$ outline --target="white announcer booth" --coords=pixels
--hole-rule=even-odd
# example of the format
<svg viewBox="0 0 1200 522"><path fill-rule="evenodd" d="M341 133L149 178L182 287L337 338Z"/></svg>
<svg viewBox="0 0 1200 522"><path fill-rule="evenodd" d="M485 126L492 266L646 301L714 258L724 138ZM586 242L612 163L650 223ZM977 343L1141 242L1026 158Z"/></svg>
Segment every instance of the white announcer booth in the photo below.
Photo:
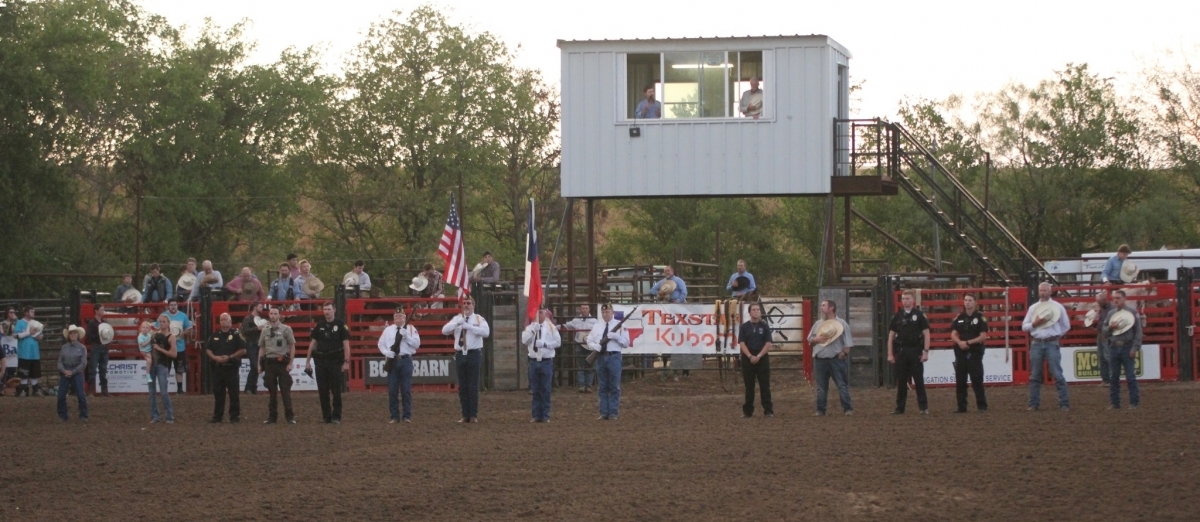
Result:
<svg viewBox="0 0 1200 522"><path fill-rule="evenodd" d="M584 41L558 41L562 54L562 196L585 198L805 195L830 193L834 169L834 119L848 117L848 50L827 36L804 36ZM753 100L761 100L761 109L748 115L740 101L756 78L762 82ZM652 92L653 100L642 112L637 107Z"/></svg>

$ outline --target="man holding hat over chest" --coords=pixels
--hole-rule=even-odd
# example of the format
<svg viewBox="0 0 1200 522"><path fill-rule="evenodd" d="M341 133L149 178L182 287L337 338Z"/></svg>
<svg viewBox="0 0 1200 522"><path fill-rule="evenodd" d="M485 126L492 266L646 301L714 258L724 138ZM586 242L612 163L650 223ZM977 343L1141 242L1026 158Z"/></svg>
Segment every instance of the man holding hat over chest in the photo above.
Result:
<svg viewBox="0 0 1200 522"><path fill-rule="evenodd" d="M87 386L91 388L93 397L98 393L103 396L108 396L108 384L107 371L109 363L109 351L107 345L113 340L114 332L111 326L105 322L105 307L99 304L95 306L94 317L87 322L86 326L85 345L89 351L86 375ZM95 380L98 374L98 382Z"/></svg>
<svg viewBox="0 0 1200 522"><path fill-rule="evenodd" d="M818 390L815 416L824 416L826 412L827 397L830 376L838 388L840 401L845 415L853 415L853 410L848 385L848 363L849 353L854 344L849 325L836 315L836 305L833 301L825 300L820 303L820 310L823 321L814 324L807 341L814 344L814 376Z"/></svg>
<svg viewBox="0 0 1200 522"><path fill-rule="evenodd" d="M1120 373L1124 367L1129 392L1130 408L1137 409L1140 403L1139 387L1136 379L1135 364L1137 353L1141 348L1143 337L1142 325L1135 308L1127 304L1125 290L1114 290L1112 294L1113 308L1104 319L1101 328L1107 342L1110 373L1109 378L1111 409L1120 409Z"/></svg>
<svg viewBox="0 0 1200 522"><path fill-rule="evenodd" d="M1061 365L1060 339L1070 328L1067 312L1061 304L1051 299L1053 291L1049 282L1043 282L1038 287L1039 302L1030 307L1025 316L1022 326L1023 331L1028 332L1032 340L1029 354L1031 373L1029 384L1029 411L1037 411L1040 406L1040 392L1044 377L1043 361L1048 363L1058 394L1060 410L1069 411L1069 401L1067 385Z"/></svg>
<svg viewBox="0 0 1200 522"><path fill-rule="evenodd" d="M1117 253L1106 262L1101 274L1103 282L1109 284L1118 284L1131 282L1131 278L1127 279L1122 275L1129 269L1124 266L1127 264L1131 265L1132 272L1136 274L1136 266L1132 266L1132 263L1125 263L1131 252L1131 248L1126 244L1122 244L1118 249Z"/></svg>

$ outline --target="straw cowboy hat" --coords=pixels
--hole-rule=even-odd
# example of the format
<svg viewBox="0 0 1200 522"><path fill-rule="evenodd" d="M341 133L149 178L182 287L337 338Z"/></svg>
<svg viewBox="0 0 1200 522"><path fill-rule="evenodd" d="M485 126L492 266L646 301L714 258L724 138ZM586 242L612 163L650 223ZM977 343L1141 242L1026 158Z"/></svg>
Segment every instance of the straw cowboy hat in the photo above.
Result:
<svg viewBox="0 0 1200 522"><path fill-rule="evenodd" d="M197 280L196 275L190 272L187 272L180 276L180 277L177 281L177 287L188 291L192 290Z"/></svg>
<svg viewBox="0 0 1200 522"><path fill-rule="evenodd" d="M98 327L98 333L101 344L107 345L113 341L115 337L115 332L112 326L107 323L100 323Z"/></svg>
<svg viewBox="0 0 1200 522"><path fill-rule="evenodd" d="M415 291L419 292L424 291L427 287L429 283L428 279L423 275L418 275L413 278L409 288Z"/></svg>
<svg viewBox="0 0 1200 522"><path fill-rule="evenodd" d="M672 293L677 289L677 284L672 280L665 280L658 291L658 295L663 297L668 296Z"/></svg>
<svg viewBox="0 0 1200 522"><path fill-rule="evenodd" d="M1108 323L1111 331L1111 335L1119 335L1124 333L1131 329L1137 319L1129 310L1119 310L1111 315L1108 320Z"/></svg>
<svg viewBox="0 0 1200 522"><path fill-rule="evenodd" d="M63 332L64 339L69 339L70 333L74 332L78 334L77 340L81 342L86 335L86 330L83 328L76 325L69 325Z"/></svg>
<svg viewBox="0 0 1200 522"><path fill-rule="evenodd" d="M817 327L816 334L818 338L823 337L827 340L817 345L821 347L824 347L842 336L844 332L844 328L840 321L833 319L826 319Z"/></svg>
<svg viewBox="0 0 1200 522"><path fill-rule="evenodd" d="M1098 311L1094 309L1088 311L1085 317L1083 322L1085 327L1091 327L1095 322L1098 318Z"/></svg>
<svg viewBox="0 0 1200 522"><path fill-rule="evenodd" d="M244 282L241 289L241 294L247 299L253 298L256 295L260 288L260 286L257 280L251 279L251 280Z"/></svg>
<svg viewBox="0 0 1200 522"><path fill-rule="evenodd" d="M131 288L124 293L121 297L121 302L132 303L140 303L143 297L140 291L135 289Z"/></svg>
<svg viewBox="0 0 1200 522"><path fill-rule="evenodd" d="M1125 283L1131 283L1135 281L1139 272L1137 265L1127 260L1122 265L1120 273L1120 279Z"/></svg>
<svg viewBox="0 0 1200 522"><path fill-rule="evenodd" d="M1038 302L1027 312L1033 316L1035 322L1040 319L1047 319L1048 321L1045 326L1039 328L1043 328L1056 323L1059 319L1061 313L1058 307L1048 302Z"/></svg>
<svg viewBox="0 0 1200 522"><path fill-rule="evenodd" d="M360 280L357 274L352 271L345 273L343 278L342 285L345 286L354 286L359 285Z"/></svg>
<svg viewBox="0 0 1200 522"><path fill-rule="evenodd" d="M310 274L306 279L303 288L304 292L310 296L315 297L319 296L319 295L324 288L324 284L314 275Z"/></svg>

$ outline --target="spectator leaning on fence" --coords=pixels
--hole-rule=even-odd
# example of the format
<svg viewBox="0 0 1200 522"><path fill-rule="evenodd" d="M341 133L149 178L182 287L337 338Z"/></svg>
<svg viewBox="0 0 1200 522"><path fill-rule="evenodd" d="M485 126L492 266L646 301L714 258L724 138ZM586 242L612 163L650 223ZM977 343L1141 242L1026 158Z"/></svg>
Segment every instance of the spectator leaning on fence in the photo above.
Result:
<svg viewBox="0 0 1200 522"><path fill-rule="evenodd" d="M1123 263L1131 253L1131 248L1126 244L1122 244L1118 249L1117 253L1108 260L1105 265L1102 272L1102 282L1112 284L1120 284L1123 282L1120 276Z"/></svg>
<svg viewBox="0 0 1200 522"><path fill-rule="evenodd" d="M156 263L150 265L149 274L144 282L142 294L144 303L164 303L168 301L172 295L172 283L161 273L160 266Z"/></svg>
<svg viewBox="0 0 1200 522"><path fill-rule="evenodd" d="M188 303L199 299L200 288L206 286L215 294L219 294L224 287L224 281L220 272L213 269L212 261L208 260L204 260L202 264L202 270L197 274L198 280L193 287L187 299Z"/></svg>

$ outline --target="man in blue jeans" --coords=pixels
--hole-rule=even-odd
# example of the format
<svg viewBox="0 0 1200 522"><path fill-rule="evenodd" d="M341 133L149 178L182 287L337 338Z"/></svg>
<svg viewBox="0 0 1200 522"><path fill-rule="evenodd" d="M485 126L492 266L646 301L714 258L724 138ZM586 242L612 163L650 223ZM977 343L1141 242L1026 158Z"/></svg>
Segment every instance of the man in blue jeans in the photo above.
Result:
<svg viewBox="0 0 1200 522"><path fill-rule="evenodd" d="M551 318L549 310L542 308L537 311L537 321L531 323L522 331L521 340L527 348L530 387L532 394L532 411L531 422L545 423L550 421L552 381L554 370L554 359L557 349L561 344L561 337Z"/></svg>
<svg viewBox="0 0 1200 522"><path fill-rule="evenodd" d="M575 354L579 353L586 348L587 336L598 320L590 314L590 306L582 303L578 308L578 316L565 324L560 328L575 331L574 338L576 343ZM591 364L582 357L575 357L578 368L576 375L576 386L579 393L587 393L591 391L591 387L594 377L594 371Z"/></svg>
<svg viewBox="0 0 1200 522"><path fill-rule="evenodd" d="M472 298L468 297L462 302L462 313L454 316L442 329L443 335L453 335L456 353L455 360L462 417L458 422L463 423L478 423L479 380L480 376L481 356L484 339L490 335L490 328L484 317L474 313L474 303Z"/></svg>
<svg viewBox="0 0 1200 522"><path fill-rule="evenodd" d="M1111 312L1103 319L1102 328L1107 340L1110 373L1109 378L1111 409L1120 409L1120 371L1124 368L1129 392L1130 409L1138 409L1140 402L1140 397L1135 368L1137 353L1142 347L1143 333L1138 311L1126 303L1126 294L1124 290L1114 290L1112 294L1113 307Z"/></svg>
<svg viewBox="0 0 1200 522"><path fill-rule="evenodd" d="M615 319L611 305L606 304L601 307L602 321L596 324L588 335L587 344L589 349L598 353L596 368L598 380L599 412L598 420L617 420L619 412L621 375L622 369L622 351L630 345L627 330Z"/></svg>
<svg viewBox="0 0 1200 522"><path fill-rule="evenodd" d="M1060 339L1070 328L1068 314L1061 304L1051 299L1053 292L1050 283L1044 282L1038 286L1039 302L1030 307L1023 320L1022 329L1031 336L1031 345L1029 354L1031 373L1029 385L1029 411L1037 411L1040 406L1040 392L1044 377L1043 362L1048 364L1057 389L1060 410L1069 411L1069 401L1067 385L1061 365Z"/></svg>
<svg viewBox="0 0 1200 522"><path fill-rule="evenodd" d="M386 358L386 369L387 373L390 423L411 422L412 412L412 387L413 357L420 344L419 334L415 328L407 323L407 317L402 308L397 308L393 317L393 323L385 328L378 342L378 349ZM401 415L401 402L403 407L403 415Z"/></svg>
<svg viewBox="0 0 1200 522"><path fill-rule="evenodd" d="M836 303L826 300L820 303L820 311L823 321L814 324L807 341L814 344L814 376L818 390L815 416L825 416L827 400L830 376L838 388L840 402L845 415L853 415L853 410L848 385L848 357L853 344L853 338L848 324L836 315Z"/></svg>

